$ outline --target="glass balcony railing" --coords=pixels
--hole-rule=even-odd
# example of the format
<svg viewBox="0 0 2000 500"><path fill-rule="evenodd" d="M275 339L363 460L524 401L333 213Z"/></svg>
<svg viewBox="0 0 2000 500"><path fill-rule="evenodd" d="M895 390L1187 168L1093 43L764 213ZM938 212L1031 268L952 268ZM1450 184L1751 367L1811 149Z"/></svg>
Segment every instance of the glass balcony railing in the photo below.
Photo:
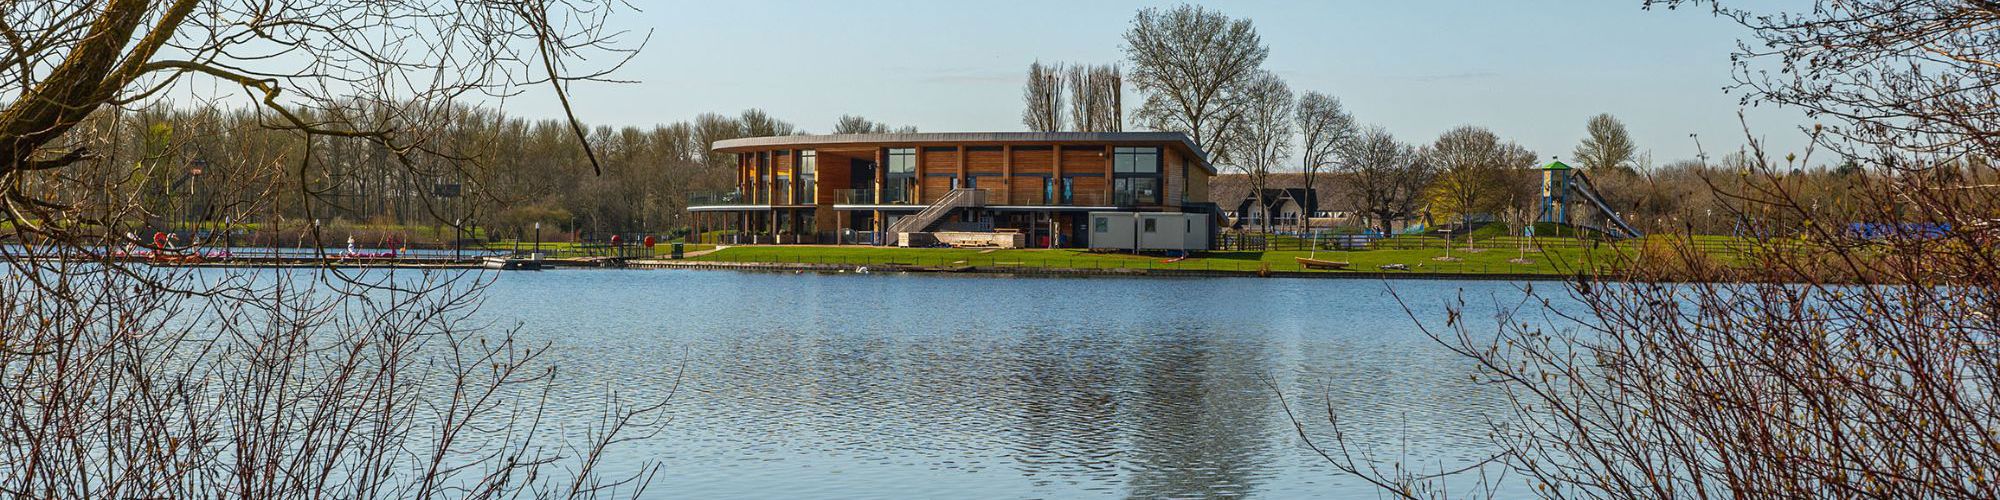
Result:
<svg viewBox="0 0 2000 500"><path fill-rule="evenodd" d="M917 203L911 191L899 188L887 188L880 190L879 197L876 189L851 189L835 190L836 198L840 204L868 205L880 204L885 205L904 205Z"/></svg>
<svg viewBox="0 0 2000 500"><path fill-rule="evenodd" d="M722 192L706 192L691 194L688 199L688 206L692 207L709 206L740 205L753 203L743 191L724 191Z"/></svg>
<svg viewBox="0 0 2000 500"><path fill-rule="evenodd" d="M871 189L842 189L835 191L837 203L842 204L856 205L875 204L875 190Z"/></svg>
<svg viewBox="0 0 2000 500"><path fill-rule="evenodd" d="M1103 195L1096 193L1074 193L1066 200L1049 198L1047 193L1043 191L1016 191L1003 194L997 191L988 193L988 204L999 205L1032 206L1103 206ZM1061 198L1061 193L1056 193L1057 198Z"/></svg>

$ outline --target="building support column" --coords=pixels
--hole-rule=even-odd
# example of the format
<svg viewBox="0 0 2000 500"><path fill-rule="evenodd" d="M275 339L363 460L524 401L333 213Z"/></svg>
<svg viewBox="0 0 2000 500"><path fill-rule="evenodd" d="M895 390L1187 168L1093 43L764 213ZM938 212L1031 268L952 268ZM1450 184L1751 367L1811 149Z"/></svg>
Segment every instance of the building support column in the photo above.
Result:
<svg viewBox="0 0 2000 500"><path fill-rule="evenodd" d="M887 167L886 162L887 157L885 148L877 148L875 159L875 168L872 170L874 190L874 203L880 205L883 201L883 194Z"/></svg>
<svg viewBox="0 0 2000 500"><path fill-rule="evenodd" d="M1115 198L1116 191L1115 186L1115 175L1114 171L1115 155L1115 151L1111 145L1105 145L1103 151L1103 171L1106 195ZM1113 205L1116 203L1102 203L1105 205Z"/></svg>
<svg viewBox="0 0 2000 500"><path fill-rule="evenodd" d="M1054 199L1046 201L1050 205L1062 205L1065 185L1065 179L1063 176L1063 152L1061 144L1053 145L1052 174L1051 182L1055 183L1051 189ZM1054 241L1053 234L1051 240Z"/></svg>

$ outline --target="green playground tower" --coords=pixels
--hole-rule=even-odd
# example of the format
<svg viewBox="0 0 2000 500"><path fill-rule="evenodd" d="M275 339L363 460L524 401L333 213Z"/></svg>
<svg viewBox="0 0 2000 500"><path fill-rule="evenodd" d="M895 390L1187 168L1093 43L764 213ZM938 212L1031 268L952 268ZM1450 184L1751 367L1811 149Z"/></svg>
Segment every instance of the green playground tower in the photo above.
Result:
<svg viewBox="0 0 2000 500"><path fill-rule="evenodd" d="M1569 215L1570 197L1575 169L1559 161L1554 161L1540 168L1542 175L1541 201L1538 222L1549 222L1563 224L1568 224L1570 220Z"/></svg>

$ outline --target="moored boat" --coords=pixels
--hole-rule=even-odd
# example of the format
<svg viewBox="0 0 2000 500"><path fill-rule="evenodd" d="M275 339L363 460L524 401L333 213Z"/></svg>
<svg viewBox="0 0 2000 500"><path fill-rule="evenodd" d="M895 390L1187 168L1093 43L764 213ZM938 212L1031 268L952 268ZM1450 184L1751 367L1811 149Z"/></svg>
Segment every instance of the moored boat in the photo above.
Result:
<svg viewBox="0 0 2000 500"><path fill-rule="evenodd" d="M541 261L533 259L515 258L504 256L487 256L482 258L482 267L497 270L541 270L544 265Z"/></svg>
<svg viewBox="0 0 2000 500"><path fill-rule="evenodd" d="M1297 262L1303 267L1307 269L1322 270L1340 270L1349 267L1350 263L1339 261L1332 261L1303 257L1296 257Z"/></svg>

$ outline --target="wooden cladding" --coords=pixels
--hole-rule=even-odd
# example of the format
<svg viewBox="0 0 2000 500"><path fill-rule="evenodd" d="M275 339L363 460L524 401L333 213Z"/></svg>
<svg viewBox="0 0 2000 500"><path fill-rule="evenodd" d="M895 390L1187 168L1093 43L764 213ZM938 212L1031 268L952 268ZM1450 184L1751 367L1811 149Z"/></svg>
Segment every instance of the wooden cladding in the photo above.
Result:
<svg viewBox="0 0 2000 500"><path fill-rule="evenodd" d="M966 155L966 170L970 175L987 174L1004 174L1004 168L1007 164L1004 151L999 148L986 149L974 148L968 148Z"/></svg>
<svg viewBox="0 0 2000 500"><path fill-rule="evenodd" d="M918 203L933 203L955 188L970 184L987 191L989 205L1055 205L1062 195L1065 178L1069 183L1074 205L1111 205L1115 148L1131 146L1160 148L1160 208L1183 206L1183 200L1206 201L1209 173L1192 164L1174 143L1045 143L1035 144L892 144L814 148L802 145L738 154L738 186L747 193L754 193L755 203L790 204L814 202L821 208L860 201L840 193L844 190L873 188L875 194L884 192L890 150L909 151L908 161L914 166L910 181L915 192L905 194ZM818 153L817 192L791 195L784 191L799 186L796 170L800 153L810 150ZM856 173L873 178L853 178Z"/></svg>

